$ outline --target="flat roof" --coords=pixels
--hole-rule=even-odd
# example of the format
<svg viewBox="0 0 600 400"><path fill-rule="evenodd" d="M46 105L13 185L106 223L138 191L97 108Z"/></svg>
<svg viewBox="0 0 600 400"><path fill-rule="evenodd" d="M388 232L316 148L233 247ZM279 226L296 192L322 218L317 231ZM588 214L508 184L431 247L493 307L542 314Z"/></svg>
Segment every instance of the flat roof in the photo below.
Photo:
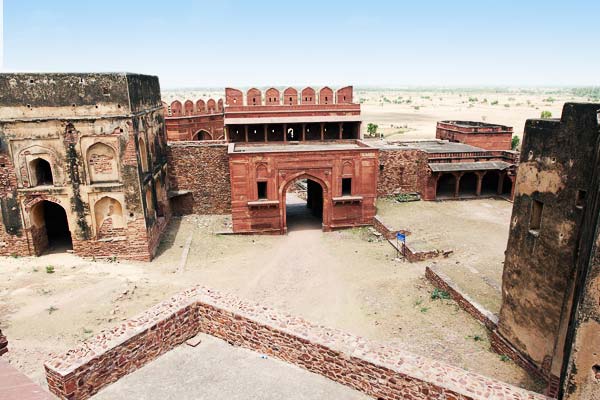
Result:
<svg viewBox="0 0 600 400"><path fill-rule="evenodd" d="M386 142L369 141L368 143L376 147L383 149L400 149L404 148L409 149L416 149L424 151L428 153L452 153L475 152L483 152L488 151L481 148L460 143L445 141L447 140L427 140L425 141L417 141L395 142L390 143Z"/></svg>
<svg viewBox="0 0 600 400"><path fill-rule="evenodd" d="M451 124L457 126L469 128L494 128L492 127L499 128L511 129L513 128L505 125L490 123L479 121L452 120L444 120L438 122L440 123L447 124Z"/></svg>
<svg viewBox="0 0 600 400"><path fill-rule="evenodd" d="M448 163L429 163L430 169L434 172L443 172L466 171L498 170L503 170L513 165L503 161L483 161L481 162L470 162Z"/></svg>
<svg viewBox="0 0 600 400"><path fill-rule="evenodd" d="M248 145L245 143L234 143L233 151L229 153L258 153L281 152L297 152L320 151L327 151L358 150L373 150L373 148L360 146L356 143L325 143L321 142L313 144L305 144L307 143L297 144L288 142L287 144L283 143L275 143L252 145Z"/></svg>

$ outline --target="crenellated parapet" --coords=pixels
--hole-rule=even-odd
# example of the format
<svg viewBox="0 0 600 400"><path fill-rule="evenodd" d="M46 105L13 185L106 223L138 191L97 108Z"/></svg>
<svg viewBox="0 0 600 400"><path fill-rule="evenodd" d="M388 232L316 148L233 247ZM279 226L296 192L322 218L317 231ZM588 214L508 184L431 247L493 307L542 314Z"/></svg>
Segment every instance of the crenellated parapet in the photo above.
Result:
<svg viewBox="0 0 600 400"><path fill-rule="evenodd" d="M246 106L291 106L316 105L352 104L353 100L353 86L348 86L341 88L334 92L330 87L324 86L317 91L311 87L306 87L299 92L296 88L288 87L282 91L273 87L269 88L262 94L261 90L254 88L247 90L245 96L241 90L233 88L225 88L225 105L233 107Z"/></svg>
<svg viewBox="0 0 600 400"><path fill-rule="evenodd" d="M219 99L216 101L211 98L207 100L201 99L194 101L188 99L183 102L175 99L170 105L164 102L162 103L165 110L165 117L182 117L187 116L210 115L219 114L223 112L223 99Z"/></svg>

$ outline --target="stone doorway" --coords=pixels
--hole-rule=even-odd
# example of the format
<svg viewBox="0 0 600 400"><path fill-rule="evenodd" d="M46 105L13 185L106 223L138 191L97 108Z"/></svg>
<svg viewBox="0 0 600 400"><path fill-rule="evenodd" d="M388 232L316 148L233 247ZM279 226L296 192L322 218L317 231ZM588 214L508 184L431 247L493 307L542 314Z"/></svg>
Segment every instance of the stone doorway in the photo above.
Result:
<svg viewBox="0 0 600 400"><path fill-rule="evenodd" d="M323 221L323 189L320 183L308 178L298 179L288 185L285 195L285 224L284 228L287 232L299 230L318 229L322 229Z"/></svg>
<svg viewBox="0 0 600 400"><path fill-rule="evenodd" d="M71 234L66 213L63 207L56 203L50 201L44 200L35 205L31 210L31 231L32 239L36 255L40 255L46 253L64 252L73 248Z"/></svg>

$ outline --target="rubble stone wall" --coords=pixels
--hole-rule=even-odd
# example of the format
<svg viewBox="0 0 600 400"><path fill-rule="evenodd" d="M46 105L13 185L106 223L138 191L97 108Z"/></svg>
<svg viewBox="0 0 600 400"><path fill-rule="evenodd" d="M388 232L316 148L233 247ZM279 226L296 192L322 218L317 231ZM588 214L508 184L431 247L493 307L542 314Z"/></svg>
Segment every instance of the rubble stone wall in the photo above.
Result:
<svg viewBox="0 0 600 400"><path fill-rule="evenodd" d="M200 332L206 333L222 339L233 345L241 346L289 362L380 399L518 399L541 400L546 397L433 360L411 354L398 347L377 343L336 330L312 324L302 319L278 313L259 304L250 303L204 288L196 287L179 294L85 343L61 356L54 357L45 364L47 381L50 391L62 399L76 400L89 398L103 387L119 379Z"/></svg>
<svg viewBox="0 0 600 400"><path fill-rule="evenodd" d="M379 152L379 174L377 188L377 192L378 196L387 196L400 193L409 193L413 192L425 194L428 175L428 171L427 154L423 151L412 149L381 149Z"/></svg>
<svg viewBox="0 0 600 400"><path fill-rule="evenodd" d="M231 212L231 190L229 164L226 143L178 142L169 144L168 151L169 176L172 201L178 197L191 195L193 199L191 212L197 214L225 214ZM190 204L190 201L181 202L175 204L183 203ZM175 209L176 214L182 211Z"/></svg>

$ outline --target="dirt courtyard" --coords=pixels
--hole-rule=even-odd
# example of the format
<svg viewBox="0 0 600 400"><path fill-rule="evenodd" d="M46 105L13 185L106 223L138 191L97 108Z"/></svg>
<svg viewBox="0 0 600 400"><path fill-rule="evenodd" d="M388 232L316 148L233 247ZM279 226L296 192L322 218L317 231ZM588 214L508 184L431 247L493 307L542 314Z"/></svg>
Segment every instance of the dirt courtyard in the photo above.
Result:
<svg viewBox="0 0 600 400"><path fill-rule="evenodd" d="M243 236L214 234L227 228L230 222L227 216L189 216L174 219L160 246L157 258L151 263L97 260L84 260L69 254L51 254L36 258L0 258L0 312L3 331L8 338L10 351L6 356L15 366L38 382L44 384L43 362L51 352L62 352L187 287L200 284L303 317L311 321L377 340L395 343L409 351L437 359L532 390L542 389L525 372L491 351L485 329L451 301L431 299L433 288L423 277L426 263L411 264L396 260L392 247L365 228L324 233L312 222L297 225L285 236ZM475 238L482 236L478 229L506 211L510 204L500 201L480 201L439 203L380 203L380 209L388 217L398 210L399 215L424 215L424 209L437 210L437 229L450 229L458 213L466 217L460 228ZM191 237L191 246L185 267L178 271L185 244ZM468 265L467 261L454 255L445 262ZM483 212L472 212L479 207Z"/></svg>
<svg viewBox="0 0 600 400"><path fill-rule="evenodd" d="M458 201L426 202L412 202L400 204L390 199L379 199L377 205L379 214L387 224L396 229L408 229L412 234L407 237L407 244L430 249L453 250L452 256L445 258L436 258L425 263L429 265L434 265L452 279L466 293L490 311L497 314L501 304L501 287L504 257L509 234L509 226L513 203L502 199L489 199Z"/></svg>

